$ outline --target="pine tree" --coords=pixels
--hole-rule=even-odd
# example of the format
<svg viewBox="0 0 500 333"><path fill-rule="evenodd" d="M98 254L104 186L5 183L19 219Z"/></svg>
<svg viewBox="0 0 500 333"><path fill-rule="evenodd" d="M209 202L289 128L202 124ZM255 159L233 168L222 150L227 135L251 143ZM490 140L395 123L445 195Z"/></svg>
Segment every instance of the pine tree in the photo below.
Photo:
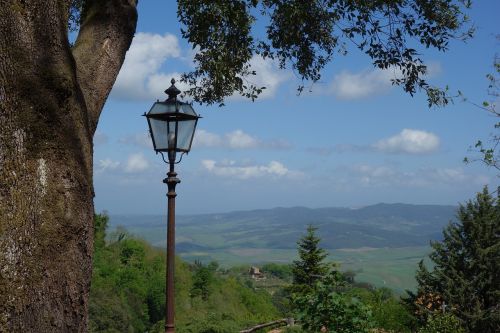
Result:
<svg viewBox="0 0 500 333"><path fill-rule="evenodd" d="M214 280L214 273L218 265L214 262L211 262L208 266L204 266L201 262L196 261L194 266L195 270L193 276L193 284L191 290L191 297L201 296L202 300L207 301L210 295L211 289L211 285Z"/></svg>
<svg viewBox="0 0 500 333"><path fill-rule="evenodd" d="M311 291L318 280L322 279L329 271L328 265L324 261L327 255L326 251L319 247L320 238L315 235L317 229L310 224L307 229L307 234L302 237L297 243L298 247L299 260L293 261L292 273L293 275L292 292L299 293Z"/></svg>
<svg viewBox="0 0 500 333"><path fill-rule="evenodd" d="M494 199L485 187L482 193L478 193L476 198L459 207L457 215L459 222L448 224L443 233L444 239L440 242L431 242L432 252L429 256L435 265L433 270L429 271L421 261L416 277L418 284L417 295L412 295L416 312L422 319L439 311L451 312L459 318L470 333L489 333L500 332L500 239L500 211L499 198Z"/></svg>

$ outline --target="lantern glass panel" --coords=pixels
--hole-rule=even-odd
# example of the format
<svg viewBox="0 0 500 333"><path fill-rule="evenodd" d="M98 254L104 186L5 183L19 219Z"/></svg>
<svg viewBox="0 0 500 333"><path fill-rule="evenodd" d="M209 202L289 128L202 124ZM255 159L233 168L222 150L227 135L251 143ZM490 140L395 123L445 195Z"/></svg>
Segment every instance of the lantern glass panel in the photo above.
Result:
<svg viewBox="0 0 500 333"><path fill-rule="evenodd" d="M181 103L179 106L180 112L190 115L194 116L198 116L197 115L193 108L191 104L185 103Z"/></svg>
<svg viewBox="0 0 500 333"><path fill-rule="evenodd" d="M149 114L156 114L169 113L176 112L176 103L156 102L155 102L152 107L148 113Z"/></svg>
<svg viewBox="0 0 500 333"><path fill-rule="evenodd" d="M174 151L177 147L176 138L176 127L177 121L173 120L175 121L172 121L168 122L168 129L167 138L169 145L168 147L170 151L170 149L174 149Z"/></svg>
<svg viewBox="0 0 500 333"><path fill-rule="evenodd" d="M168 148L168 142L169 126L167 121L160 120L152 118L148 118L151 126L151 130L156 150L166 151Z"/></svg>
<svg viewBox="0 0 500 333"><path fill-rule="evenodd" d="M188 120L178 121L177 148L178 151L189 151L191 147L192 140L194 133L197 120L193 119L194 120Z"/></svg>

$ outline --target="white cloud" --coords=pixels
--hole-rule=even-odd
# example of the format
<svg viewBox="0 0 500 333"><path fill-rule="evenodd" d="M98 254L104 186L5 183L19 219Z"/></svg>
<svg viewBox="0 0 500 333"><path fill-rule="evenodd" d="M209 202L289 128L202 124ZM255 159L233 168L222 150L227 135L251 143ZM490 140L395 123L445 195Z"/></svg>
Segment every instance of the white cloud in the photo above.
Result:
<svg viewBox="0 0 500 333"><path fill-rule="evenodd" d="M150 136L147 132L145 133L139 133L132 135L128 135L120 139L119 142L123 144L127 144L134 145L146 148L153 148L152 141Z"/></svg>
<svg viewBox="0 0 500 333"><path fill-rule="evenodd" d="M195 135L193 141L193 146L198 147L219 147L223 145L223 141L220 136L214 133L212 133L202 129L200 129L195 132Z"/></svg>
<svg viewBox="0 0 500 333"><path fill-rule="evenodd" d="M268 98L274 96L280 84L287 80L289 78L289 74L287 74L280 69L276 62L268 58L266 60L260 56L254 55L250 61L251 69L256 71L256 76L247 77L248 81L252 83L258 87L266 87L258 98Z"/></svg>
<svg viewBox="0 0 500 333"><path fill-rule="evenodd" d="M347 144L338 144L334 146L318 147L310 147L306 149L307 152L325 156L331 155L333 153L358 152L378 152L404 154L423 154L436 152L440 146L440 139L436 134L422 130L410 129L403 129L400 133L388 138L382 139L371 145Z"/></svg>
<svg viewBox="0 0 500 333"><path fill-rule="evenodd" d="M290 78L290 74L280 69L276 61L268 58L265 59L258 55L254 55L249 62L251 69L256 72L256 75L250 75L243 78L247 86L252 85L256 86L257 88L266 87L258 97L258 99L265 99L274 97L280 85ZM228 98L231 100L250 100L247 98L242 96L237 93L235 93Z"/></svg>
<svg viewBox="0 0 500 333"><path fill-rule="evenodd" d="M113 170L117 169L120 165L120 162L111 160L112 159L107 158L106 159L100 160L98 162L98 172L103 172L107 170Z"/></svg>
<svg viewBox="0 0 500 333"><path fill-rule="evenodd" d="M105 144L109 141L107 135L98 130L97 130L95 134L94 135L93 141L95 145L100 145Z"/></svg>
<svg viewBox="0 0 500 333"><path fill-rule="evenodd" d="M124 171L128 173L134 173L143 171L149 168L149 163L141 153L136 153L138 154L134 154L130 155L127 161L125 166Z"/></svg>
<svg viewBox="0 0 500 333"><path fill-rule="evenodd" d="M369 185L376 184L381 185L386 185L389 183L398 183L402 180L408 179L407 175L392 168L387 166L356 165L351 168L351 172L355 175L359 183L363 185Z"/></svg>
<svg viewBox="0 0 500 333"><path fill-rule="evenodd" d="M247 148L254 148L258 146L259 145L259 141L255 138L245 133L241 130L236 130L234 131L226 134L225 136L225 140L230 148L238 149Z"/></svg>
<svg viewBox="0 0 500 333"><path fill-rule="evenodd" d="M316 147L309 147L305 149L306 152L322 156L328 156L334 153L358 152L370 152L374 150L373 146L366 145L348 144L337 144L332 146Z"/></svg>
<svg viewBox="0 0 500 333"><path fill-rule="evenodd" d="M438 150L440 143L439 137L433 133L420 130L410 129L403 129L399 134L376 142L373 146L375 149L383 152L396 153L421 154L434 152Z"/></svg>
<svg viewBox="0 0 500 333"><path fill-rule="evenodd" d="M365 71L358 73L351 73L347 71L344 71L334 77L333 81L330 87L330 92L334 94L337 98L346 100L361 99L374 95L387 92L390 89L391 85L390 79L396 77L395 73L388 70L384 70L374 69L376 70Z"/></svg>
<svg viewBox="0 0 500 333"><path fill-rule="evenodd" d="M164 35L149 33L137 33L133 40L124 62L111 93L112 98L131 100L150 100L160 98L164 95L164 90L169 87L172 78L176 78L176 85L182 92L189 88L187 84L179 82L181 74L177 72L165 73L160 71L163 64L169 59L175 58L180 60L184 59L176 36L168 33ZM257 75L245 78L249 84L253 84L259 87L266 86L259 98L266 98L274 96L280 84L290 76L279 69L275 61L258 56L254 56L250 61L251 68L256 71ZM195 56L191 50L186 52L189 59ZM243 97L235 95L231 98L243 99Z"/></svg>
<svg viewBox="0 0 500 333"><path fill-rule="evenodd" d="M177 73L169 75L158 73L163 63L169 58L179 58L181 52L177 37L171 34L167 34L163 35L147 33L137 33L134 38L131 45L112 91L111 96L116 98L132 100L136 99L143 100L149 100L161 97L164 91L170 84L171 75L179 77Z"/></svg>
<svg viewBox="0 0 500 333"><path fill-rule="evenodd" d="M219 163L213 160L202 160L202 165L204 169L213 174L220 176L241 179L247 179L265 177L271 176L279 178L284 177L297 177L303 174L299 172L290 170L280 162L272 161L267 165L239 165L234 161L224 161Z"/></svg>
<svg viewBox="0 0 500 333"><path fill-rule="evenodd" d="M376 166L363 164L353 166L348 169L348 177L351 178L350 184L358 183L363 186L379 186L388 187L399 186L412 187L435 188L440 185L453 186L460 186L474 184L478 186L482 186L488 183L489 179L485 176L466 173L462 168L420 168L414 171L403 171L391 166Z"/></svg>
<svg viewBox="0 0 500 333"><path fill-rule="evenodd" d="M384 69L377 69L365 70L358 73L352 73L348 71L344 71L336 75L335 76L328 89L319 92L330 94L334 94L338 99L349 100L361 99L388 92L391 88L393 86L391 80L402 77L400 69L395 68ZM427 71L425 78L429 79L438 75L441 73L441 65L437 62L431 62L427 64Z"/></svg>
<svg viewBox="0 0 500 333"><path fill-rule="evenodd" d="M146 83L146 89L150 94L153 98L163 97L161 96L167 97L164 92L167 88L171 86L171 81L173 77L176 80L175 85L182 93L190 88L186 83L180 81L181 73L174 72L169 74L161 73L156 73L151 75L148 79Z"/></svg>
<svg viewBox="0 0 500 333"><path fill-rule="evenodd" d="M230 132L223 135L212 133L202 129L199 129L195 134L193 146L200 148L204 147L207 148L218 148L241 149L250 149L255 148L270 149L274 149L278 150L287 149L291 147L289 143L283 140L261 140L239 129Z"/></svg>
<svg viewBox="0 0 500 333"><path fill-rule="evenodd" d="M430 78L439 76L442 72L442 68L440 63L438 62L430 62L425 65L427 65L427 69L426 78Z"/></svg>

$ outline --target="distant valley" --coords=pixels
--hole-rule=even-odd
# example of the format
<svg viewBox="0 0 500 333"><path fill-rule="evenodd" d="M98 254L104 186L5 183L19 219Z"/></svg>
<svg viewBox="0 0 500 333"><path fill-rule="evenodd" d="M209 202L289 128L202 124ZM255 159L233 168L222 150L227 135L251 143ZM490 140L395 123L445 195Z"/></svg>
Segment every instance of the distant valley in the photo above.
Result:
<svg viewBox="0 0 500 333"><path fill-rule="evenodd" d="M302 207L282 208L199 215L177 215L176 240L177 253L188 260L216 260L225 265L231 265L268 262L291 262L296 256L296 241L303 235L308 224L318 227L317 233L322 240L321 246L329 251L330 259L341 263L343 269L350 269L357 272L358 279L380 285L386 285L400 291L414 286L413 273L417 263L426 256L429 250L429 241L441 239L443 227L454 219L456 207L436 205L384 204L378 204L357 209L343 208L321 208L313 209ZM114 230L121 225L130 233L146 240L155 246L164 247L166 235L166 216L156 215L110 215L110 229Z"/></svg>
<svg viewBox="0 0 500 333"><path fill-rule="evenodd" d="M181 252L187 250L249 248L295 249L295 243L304 232L307 225L311 224L319 228L318 233L322 240L322 247L331 249L371 247L375 248L429 245L429 240L440 239L443 227L454 218L456 207L450 206L395 204L378 204L357 209L341 208L324 208L312 209L301 207L281 208L200 215L177 215L177 246ZM124 226L132 233L144 238L156 246L165 246L165 234L161 231L166 228L166 216L156 215L111 215L110 220L111 227Z"/></svg>

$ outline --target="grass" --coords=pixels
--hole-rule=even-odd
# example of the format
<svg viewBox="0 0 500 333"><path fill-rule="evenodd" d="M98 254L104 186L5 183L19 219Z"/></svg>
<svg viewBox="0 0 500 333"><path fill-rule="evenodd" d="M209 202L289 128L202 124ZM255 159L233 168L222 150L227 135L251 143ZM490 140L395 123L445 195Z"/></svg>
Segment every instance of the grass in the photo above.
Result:
<svg viewBox="0 0 500 333"><path fill-rule="evenodd" d="M356 281L370 283L378 287L384 286L392 289L398 293L402 293L407 289L413 290L416 285L414 277L418 262L426 257L429 252L430 247L402 247L404 248L358 249L327 250L330 254L328 260L339 263L342 271L348 270L356 272ZM246 248L248 249L235 249L180 253L182 258L189 261L200 260L204 262L216 260L224 267L238 266L243 264L258 265L268 262L285 263L290 263L295 259L297 254L295 250L287 249Z"/></svg>
<svg viewBox="0 0 500 333"><path fill-rule="evenodd" d="M418 262L426 257L430 250L429 246L417 246L415 247L383 248L373 248L367 247L344 249L334 249L326 250L330 253L328 260L341 264L341 270L350 270L356 272L356 281L370 283L378 287L388 287L401 294L407 289L413 290L416 285L414 277ZM217 260L222 267L229 267L243 265L258 265L269 262L282 263L291 263L297 256L296 249L268 248L262 241L259 234L247 234L247 238L240 240L236 237L230 241L225 240L222 231L228 226L214 225L210 232L201 233L198 227L188 226L179 226L177 234L177 243L186 242L206 247L178 253L184 260L190 261L199 260L206 263L213 260ZM127 230L132 234L146 240L154 246L159 247L165 247L165 227L161 226L144 227L140 226L127 226ZM221 229L220 233L215 232L216 229ZM232 231L239 235L240 231Z"/></svg>

